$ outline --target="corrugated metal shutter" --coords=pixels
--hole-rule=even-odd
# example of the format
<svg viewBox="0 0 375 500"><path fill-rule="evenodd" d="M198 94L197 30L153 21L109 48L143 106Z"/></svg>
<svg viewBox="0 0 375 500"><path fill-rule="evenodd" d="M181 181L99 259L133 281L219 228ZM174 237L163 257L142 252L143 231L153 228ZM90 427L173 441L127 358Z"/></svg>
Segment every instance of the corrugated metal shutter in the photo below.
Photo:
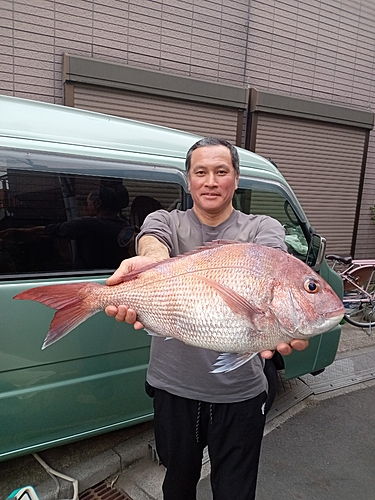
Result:
<svg viewBox="0 0 375 500"><path fill-rule="evenodd" d="M235 144L237 131L238 109L221 106L217 106L170 98L123 90L109 89L104 87L74 84L74 107L100 112L160 125L182 130L202 136L214 136L223 138Z"/></svg>
<svg viewBox="0 0 375 500"><path fill-rule="evenodd" d="M259 113L257 122L256 143L256 153L273 160L292 187L302 205L311 224L315 227L316 231L327 239L327 251L350 255L356 210L366 132L362 129L330 123L263 113Z"/></svg>

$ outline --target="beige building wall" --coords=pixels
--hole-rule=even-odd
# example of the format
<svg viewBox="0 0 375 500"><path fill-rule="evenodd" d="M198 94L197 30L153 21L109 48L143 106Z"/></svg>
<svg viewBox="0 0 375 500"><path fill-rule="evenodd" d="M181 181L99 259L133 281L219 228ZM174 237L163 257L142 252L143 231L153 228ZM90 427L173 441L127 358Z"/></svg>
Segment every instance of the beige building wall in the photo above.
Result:
<svg viewBox="0 0 375 500"><path fill-rule="evenodd" d="M375 2L364 2L360 0L343 0L339 2L332 0L319 1L313 0L283 1L251 0L250 8L249 38L245 82L255 88L298 97L375 112ZM362 192L358 193L362 198L355 254L355 258L375 258L375 223L371 219L370 206L375 205L375 133L371 132L370 137L365 179ZM344 212L347 201L347 190L342 189L338 203L342 204ZM274 158L280 169L285 168L282 159ZM334 197L340 189L340 177L338 177ZM301 175L305 164L301 161ZM317 189L313 195L320 197ZM330 215L327 209L326 218ZM343 179L344 186L347 179Z"/></svg>
<svg viewBox="0 0 375 500"><path fill-rule="evenodd" d="M60 104L64 103L62 79L62 53L66 53L220 83L246 87L353 108L374 111L375 105L375 4L359 0L273 0L58 0L1 0L0 5L0 93ZM362 198L355 257L375 258L375 224L371 219L370 206L375 204L375 136L371 133L363 192L359 193ZM273 158L282 171L284 167L281 159ZM340 203L345 206L346 194L343 189ZM322 211L329 217L329 211L322 205ZM340 177L336 187L340 191Z"/></svg>
<svg viewBox="0 0 375 500"><path fill-rule="evenodd" d="M32 0L0 0L0 61L1 65L0 82L0 93L62 104L62 53L67 53L127 64L133 66L237 85L244 83L247 40L247 26L249 2L245 0L183 0Z"/></svg>

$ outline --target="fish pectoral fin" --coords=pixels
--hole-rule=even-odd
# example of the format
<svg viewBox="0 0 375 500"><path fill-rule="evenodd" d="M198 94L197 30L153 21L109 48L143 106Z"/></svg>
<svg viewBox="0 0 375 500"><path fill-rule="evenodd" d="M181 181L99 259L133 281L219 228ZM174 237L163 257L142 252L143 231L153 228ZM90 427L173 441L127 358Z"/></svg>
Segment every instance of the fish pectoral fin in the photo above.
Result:
<svg viewBox="0 0 375 500"><path fill-rule="evenodd" d="M158 337L164 337L165 339L165 336L155 332L148 329L144 329L147 331L148 335Z"/></svg>
<svg viewBox="0 0 375 500"><path fill-rule="evenodd" d="M221 353L214 364L214 369L209 373L226 373L236 369L243 365L249 361L259 353L247 353L243 354L233 353Z"/></svg>
<svg viewBox="0 0 375 500"><path fill-rule="evenodd" d="M194 275L198 278L201 279L217 291L222 298L230 308L234 312L249 319L252 322L255 316L264 315L264 312L259 309L253 305L246 299L240 295L234 290L223 285L209 278L198 275Z"/></svg>
<svg viewBox="0 0 375 500"><path fill-rule="evenodd" d="M144 330L149 334L147 335L150 335L151 336L164 338L166 340L170 340L174 338L170 336L166 337L165 336L160 334L147 329Z"/></svg>

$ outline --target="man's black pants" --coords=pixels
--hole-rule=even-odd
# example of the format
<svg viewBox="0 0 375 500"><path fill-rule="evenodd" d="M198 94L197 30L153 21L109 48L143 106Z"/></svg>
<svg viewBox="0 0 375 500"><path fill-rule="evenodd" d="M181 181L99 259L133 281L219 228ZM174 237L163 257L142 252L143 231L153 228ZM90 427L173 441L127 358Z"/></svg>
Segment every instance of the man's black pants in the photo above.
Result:
<svg viewBox="0 0 375 500"><path fill-rule="evenodd" d="M201 471L203 451L207 444L211 463L211 484L214 500L253 500L255 496L260 450L265 421L264 404L266 397L265 392L250 400L237 403L223 404L212 404L179 397L162 390L148 387L153 391L155 416L154 420L156 447L160 460L167 469L163 485L164 500L196 500L196 490Z"/></svg>

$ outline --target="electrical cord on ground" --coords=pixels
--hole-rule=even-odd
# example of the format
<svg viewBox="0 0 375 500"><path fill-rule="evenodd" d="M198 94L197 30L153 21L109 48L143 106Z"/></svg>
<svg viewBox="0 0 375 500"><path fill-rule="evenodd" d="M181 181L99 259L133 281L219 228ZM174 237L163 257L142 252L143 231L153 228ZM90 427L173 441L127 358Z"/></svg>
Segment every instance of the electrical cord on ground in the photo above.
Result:
<svg viewBox="0 0 375 500"><path fill-rule="evenodd" d="M39 455L35 454L33 454L34 457L46 471L52 478L55 482L59 490L60 486L56 478L57 477L61 478L67 481L72 483L73 487L73 498L70 500L78 500L78 480L75 479L65 475L53 469L44 462Z"/></svg>

